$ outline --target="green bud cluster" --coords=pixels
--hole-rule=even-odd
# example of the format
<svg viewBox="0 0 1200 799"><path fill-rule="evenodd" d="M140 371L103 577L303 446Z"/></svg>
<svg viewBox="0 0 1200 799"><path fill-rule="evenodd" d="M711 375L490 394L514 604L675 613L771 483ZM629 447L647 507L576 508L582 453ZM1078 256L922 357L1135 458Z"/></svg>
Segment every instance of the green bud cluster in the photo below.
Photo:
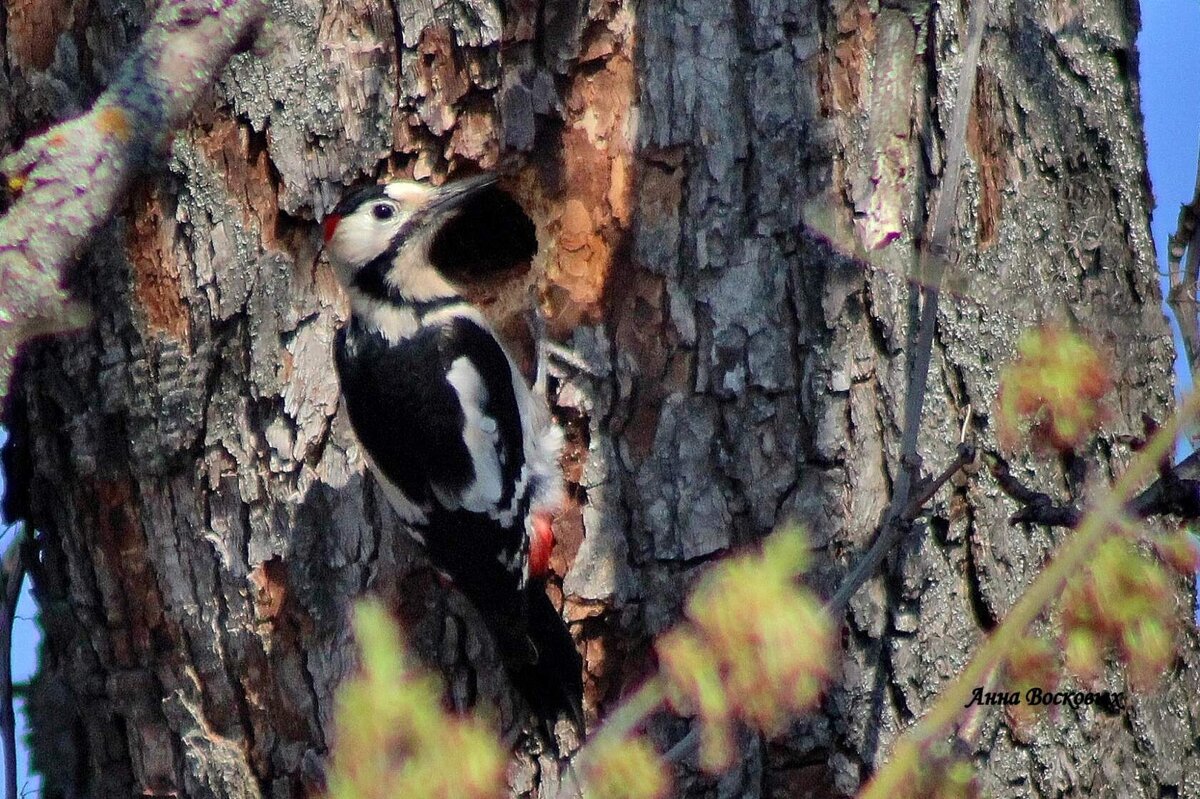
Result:
<svg viewBox="0 0 1200 799"><path fill-rule="evenodd" d="M506 757L493 733L478 720L449 713L442 708L440 682L413 662L402 643L398 627L378 602L364 601L356 609L353 628L362 653L361 672L341 685L336 697L333 756L327 784L330 799L391 799L400 796L416 799L489 799L506 795L504 777Z"/></svg>
<svg viewBox="0 0 1200 799"><path fill-rule="evenodd" d="M1113 386L1107 365L1100 354L1087 340L1073 332L1057 326L1046 326L1023 333L1018 343L1018 358L1002 370L999 400L999 432L1002 443L1010 449L1016 449L1024 422L1028 422L1030 437L1035 448L1069 451L1084 443L1109 416L1101 400Z"/></svg>
<svg viewBox="0 0 1200 799"><path fill-rule="evenodd" d="M830 663L837 646L832 625L815 596L795 582L809 562L807 539L797 528L778 531L765 541L761 552L733 557L713 567L704 575L685 605L686 621L659 639L657 646L669 704L680 714L697 716L701 723L700 765L707 771L717 772L729 767L734 756L735 721L770 735L780 733L791 718L815 704L830 675Z"/></svg>
<svg viewBox="0 0 1200 799"><path fill-rule="evenodd" d="M593 752L587 762L586 779L588 799L662 799L668 795L671 783L665 764L649 742L641 738L627 738Z"/></svg>
<svg viewBox="0 0 1200 799"><path fill-rule="evenodd" d="M1116 648L1125 664L1131 687L1145 689L1154 685L1174 657L1174 640L1172 610L1174 603L1169 576L1161 565L1145 555L1124 535L1116 535L1103 542L1085 571L1069 581L1062 603L1062 621L1067 667L1088 683L1096 683L1103 674L1105 654Z"/></svg>

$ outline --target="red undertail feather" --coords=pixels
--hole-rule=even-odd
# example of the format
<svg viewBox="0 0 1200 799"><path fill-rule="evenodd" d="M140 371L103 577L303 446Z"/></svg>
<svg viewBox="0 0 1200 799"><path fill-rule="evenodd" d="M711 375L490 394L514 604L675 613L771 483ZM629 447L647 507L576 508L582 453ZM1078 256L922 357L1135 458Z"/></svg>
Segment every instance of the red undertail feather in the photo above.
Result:
<svg viewBox="0 0 1200 799"><path fill-rule="evenodd" d="M337 214L330 214L323 220L323 235L325 243L329 243L333 236L342 217Z"/></svg>
<svg viewBox="0 0 1200 799"><path fill-rule="evenodd" d="M532 536L529 553L529 571L531 579L542 579L549 575L550 569L550 558L555 540L551 513L544 511L535 511L532 515Z"/></svg>

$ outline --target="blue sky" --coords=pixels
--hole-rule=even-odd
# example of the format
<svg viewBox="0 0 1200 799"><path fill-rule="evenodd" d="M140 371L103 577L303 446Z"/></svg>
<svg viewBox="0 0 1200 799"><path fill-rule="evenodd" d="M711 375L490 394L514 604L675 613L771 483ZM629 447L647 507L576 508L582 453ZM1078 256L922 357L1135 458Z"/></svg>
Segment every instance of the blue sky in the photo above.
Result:
<svg viewBox="0 0 1200 799"><path fill-rule="evenodd" d="M1196 177L1198 143L1200 139L1200 66L1196 63L1200 49L1200 0L1146 0L1142 6L1143 31L1139 38L1143 107L1149 151L1149 165L1156 203L1152 225L1160 265L1165 269L1167 236L1174 231L1180 205L1191 201ZM34 670L38 633L33 621L35 612L32 599L26 589L19 606L14 633L13 663L14 681L27 680ZM23 745L18 755L20 779L25 795L34 796L38 794L38 782L27 777L27 757ZM1186 370L1177 369L1180 374L1180 389L1191 385ZM18 726L23 725L18 705ZM0 474L0 491L4 484Z"/></svg>
<svg viewBox="0 0 1200 799"><path fill-rule="evenodd" d="M39 638L39 634L35 619L36 608L27 584L18 605L14 629L13 652L13 677L15 684L27 681L34 673L36 666L36 652ZM23 795L35 796L39 793L40 779L29 776L28 752L23 742L26 734L26 729L23 702L17 699L16 704L18 735L18 785Z"/></svg>
<svg viewBox="0 0 1200 799"><path fill-rule="evenodd" d="M37 647L40 636L35 620L36 608L26 581L17 609L13 632L12 666L14 683L19 684L28 680L35 671ZM25 730L23 701L16 700L18 736L18 785L24 795L35 796L41 780L29 778L28 753L24 745ZM6 531L0 543L0 552L4 551L18 531L14 528ZM0 427L0 447L7 438L5 431ZM0 493L4 490L3 474L0 472Z"/></svg>
<svg viewBox="0 0 1200 799"><path fill-rule="evenodd" d="M1191 202L1196 178L1197 150L1200 139L1200 70L1196 57L1200 50L1200 0L1146 0L1142 5L1143 30L1139 38L1143 107L1149 152L1149 166L1156 204L1152 226L1160 268L1165 270L1167 238L1175 229L1180 205ZM1191 385L1190 372L1177 360L1178 388L1184 390ZM1177 339L1177 351L1182 349Z"/></svg>

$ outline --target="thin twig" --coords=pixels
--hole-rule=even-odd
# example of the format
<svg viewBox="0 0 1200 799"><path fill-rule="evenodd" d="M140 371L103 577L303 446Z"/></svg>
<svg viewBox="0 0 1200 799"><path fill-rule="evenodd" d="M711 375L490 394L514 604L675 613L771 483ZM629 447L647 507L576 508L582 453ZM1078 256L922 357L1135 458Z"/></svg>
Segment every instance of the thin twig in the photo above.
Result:
<svg viewBox="0 0 1200 799"><path fill-rule="evenodd" d="M1167 470L1160 470L1160 477L1125 506L1126 515L1144 519L1154 516L1167 515L1189 520L1200 518L1200 450ZM1084 513L1076 506L1058 501L1046 494L1026 486L1011 474L1008 463L997 452L989 452L986 456L992 474L1003 492L1023 506L1009 518L1010 523L1029 523L1055 527L1075 527L1080 521Z"/></svg>
<svg viewBox="0 0 1200 799"><path fill-rule="evenodd" d="M631 695L624 700L591 742L600 746L623 739L634 731L645 719L659 708L665 700L665 687L662 678L656 675L649 679Z"/></svg>
<svg viewBox="0 0 1200 799"><path fill-rule="evenodd" d="M924 510L925 506L936 494L938 490L960 470L974 461L976 452L973 443L962 443L958 445L956 457L934 479L921 482L918 487L918 493L911 498L900 517L907 524L916 519Z"/></svg>
<svg viewBox="0 0 1200 799"><path fill-rule="evenodd" d="M985 455L991 474L1003 492L1021 504L1021 508L1009 518L1010 525L1024 522L1052 526L1076 526L1083 515L1077 508L1057 501L1045 493L1037 491L1024 485L1012 474L1008 463L997 452L989 451Z"/></svg>
<svg viewBox="0 0 1200 799"><path fill-rule="evenodd" d="M901 471L893 501L893 515L908 502L908 490L915 481L919 459L917 447L936 325L940 288L945 271L944 266L951 253L950 237L953 230L962 170L966 155L966 137L988 4L987 0L977 0L971 7L966 46L960 66L951 125L946 138L947 156L941 190L935 202L928 242L921 252L921 267L919 272L924 300L921 311L920 329L906 396L901 455Z"/></svg>
<svg viewBox="0 0 1200 799"><path fill-rule="evenodd" d="M959 444L957 455L935 479L921 483L918 487L918 493L912 497L898 515L889 518L883 525L870 548L855 564L852 570L846 575L834 596L827 602L826 609L831 619L839 619L853 595L874 573L894 545L917 517L922 513L925 505L954 474L974 460L975 450L971 444Z"/></svg>
<svg viewBox="0 0 1200 799"><path fill-rule="evenodd" d="M966 133L988 3L984 0L976 0L971 9L966 47L960 68L955 107L948 138L948 152L941 193L936 201L929 244L922 254L921 276L924 282L919 334L914 350L905 401L900 470L888 513L871 547L857 562L825 607L831 619L839 619L853 595L870 578L938 489L958 471L974 459L974 446L961 443L956 458L932 481L922 482L919 477L920 457L917 448L937 318L939 289L944 272L943 263L950 250L949 241L965 155ZM667 762L677 762L689 756L698 743L698 730L693 729L667 753Z"/></svg>
<svg viewBox="0 0 1200 799"><path fill-rule="evenodd" d="M1195 374L1200 364L1200 303L1197 298L1200 280L1200 162L1198 162L1196 182L1192 202L1180 208L1176 232L1168 238L1168 270L1170 286L1168 297L1168 304L1177 320L1191 372Z"/></svg>
<svg viewBox="0 0 1200 799"><path fill-rule="evenodd" d="M700 728L693 725L685 735L663 755L664 761L670 764L682 763L698 750L700 739Z"/></svg>
<svg viewBox="0 0 1200 799"><path fill-rule="evenodd" d="M961 443L956 456L933 480L924 481L896 521L898 525L906 526L922 513L926 504L946 482L975 459L975 447L969 443ZM854 570L844 578L836 594L825 604L825 610L830 619L838 618L845 611L845 605L886 554L886 549L873 547L871 551L857 563ZM678 763L691 756L699 745L699 729L694 727L668 751L663 758L669 763Z"/></svg>
<svg viewBox="0 0 1200 799"><path fill-rule="evenodd" d="M588 740L586 745L574 752L567 763L572 772L578 767L585 767L589 753L600 751L607 746L614 745L630 735L656 711L661 707L666 697L664 680L658 675L653 675L632 694L625 698L596 734ZM568 793L567 780L561 781L555 799L565 799L570 795L583 796L579 779L577 775L574 780L576 790L575 794Z"/></svg>
<svg viewBox="0 0 1200 799"><path fill-rule="evenodd" d="M965 154L966 131L984 25L986 1L978 0L972 6L967 45L960 70L942 189L935 206L933 230L928 248L922 255L922 271L930 281L925 286L920 333L909 378L902 438L901 471L886 520L872 546L843 582L837 594L827 605L832 619L841 615L849 599L874 571L927 501L955 473L974 458L974 447L961 443L956 459L935 479L922 484L919 478L917 444L937 316L938 290L942 274L941 263L949 249L948 243ZM618 740L631 732L662 704L662 686L653 678L623 704L614 717L607 722L589 746L595 746L600 738ZM693 729L669 751L668 760L686 758L698 742L698 731Z"/></svg>
<svg viewBox="0 0 1200 799"><path fill-rule="evenodd" d="M1200 517L1200 450L1170 469L1125 505L1125 514L1137 518L1168 514L1187 519ZM991 472L1004 492L1025 506L1010 518L1010 523L1027 522L1051 526L1077 526L1085 516L1083 512L1024 485L1011 474L1007 462L996 453L989 452L985 454ZM924 505L947 480L974 459L974 447L963 443L956 458L933 480L922 485L920 493L913 498L900 518L905 526L919 515ZM857 587L872 571L878 561L864 556L856 565L855 572L845 578L837 593L825 606L831 618L838 618ZM669 763L683 762L695 752L699 741L699 729L694 727L667 751L663 758ZM885 554L880 549L878 560Z"/></svg>
<svg viewBox="0 0 1200 799"><path fill-rule="evenodd" d="M971 7L966 46L960 67L955 107L947 139L948 153L942 189L936 201L929 243L921 255L921 275L924 281L919 334L912 356L909 384L906 392L899 473L885 521L872 545L855 566L830 604L835 619L843 611L850 598L874 572L910 526L905 517L910 507L911 492L919 483L920 460L918 442L938 311L939 289L944 273L944 262L951 249L949 243L965 154L966 134L988 4L986 0L976 0Z"/></svg>

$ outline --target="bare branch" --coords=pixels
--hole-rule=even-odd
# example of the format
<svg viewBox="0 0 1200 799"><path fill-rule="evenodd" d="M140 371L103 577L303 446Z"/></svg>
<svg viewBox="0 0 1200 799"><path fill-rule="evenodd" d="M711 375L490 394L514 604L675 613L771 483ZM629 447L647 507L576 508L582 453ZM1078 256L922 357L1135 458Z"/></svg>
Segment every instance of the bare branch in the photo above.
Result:
<svg viewBox="0 0 1200 799"><path fill-rule="evenodd" d="M893 517L899 515L908 502L910 490L919 472L920 459L917 446L937 318L939 295L945 262L951 251L950 242L962 169L966 156L967 129L988 5L987 0L976 0L971 7L966 43L955 93L955 108L946 140L948 151L941 190L935 202L929 238L921 253L921 280L923 297L918 340L913 354L905 403L904 427L902 433L901 469L889 514Z"/></svg>
<svg viewBox="0 0 1200 799"><path fill-rule="evenodd" d="M1197 298L1197 292L1200 287L1200 197L1200 162L1192 202L1181 207L1176 232L1168 238L1168 267L1170 283L1168 302L1178 322L1190 369L1194 375L1200 362L1200 303Z"/></svg>
<svg viewBox="0 0 1200 799"><path fill-rule="evenodd" d="M904 530L923 510L925 505L951 477L975 459L975 447L968 443L961 443L956 457L937 477L920 483L915 494L900 515L884 524ZM879 543L887 540L882 531L871 548L856 564L854 569L845 577L834 596L826 603L825 609L831 619L838 619L844 611L847 604L856 591L874 572L887 553L888 547ZM664 761L673 764L684 762L696 752L699 746L699 726L694 726L664 754Z"/></svg>
<svg viewBox="0 0 1200 799"><path fill-rule="evenodd" d="M1172 467L1160 470L1160 478L1126 504L1126 512L1133 517L1142 518L1158 515L1171 515L1186 519L1200 518L1200 450ZM997 452L987 452L984 456L994 477L1003 491L1024 506L1010 518L1010 523L1026 522L1051 526L1076 527L1084 517L1083 511L1074 506L1056 501L1048 495L1027 487L1012 475L1008 464ZM975 450L970 444L961 444L956 458L934 479L922 483L903 513L890 523L904 529L920 514L924 505L953 474L974 460ZM837 618L857 589L872 574L888 551L878 543L885 539L886 526L876 540L875 544L843 581L837 593L825 606L830 617ZM667 763L678 764L695 754L699 741L699 727L694 726L664 754ZM964 736L969 737L975 733L973 721L964 722Z"/></svg>
<svg viewBox="0 0 1200 799"><path fill-rule="evenodd" d="M1193 452L1190 456L1169 469L1161 470L1159 479L1127 503L1126 511L1131 517L1140 518L1167 515L1187 520L1200 519L1200 452ZM1023 506L1010 517L1010 523L1030 523L1048 526L1075 527L1082 518L1083 510L1073 505L1060 502L1047 495L1026 486L1013 476L1006 461L998 453L989 452L986 456L993 476L1003 491Z"/></svg>
<svg viewBox="0 0 1200 799"><path fill-rule="evenodd" d="M144 167L150 156L165 149L170 133L186 119L198 99L235 52L245 47L263 21L267 6L266 0L168 0L161 5L137 48L90 111L26 142L21 149L0 161L3 190L15 199L9 211L0 218L0 396L6 392L17 347L31 336L76 328L87 322L88 313L70 301L61 286L63 269L77 257L88 240L111 215L136 174Z"/></svg>
<svg viewBox="0 0 1200 799"><path fill-rule="evenodd" d="M918 442L938 311L939 288L943 277L945 260L950 252L950 239L966 146L966 131L989 0L974 0L971 6L965 47L955 94L956 103L947 138L948 153L941 191L936 201L929 240L921 255L922 302L919 333L911 354L909 380L906 392L900 463L901 469L884 523L871 547L855 566L829 604L829 610L834 619L839 616L852 596L871 575L907 530L919 511L911 511L912 492L920 489L920 459ZM947 470L945 479L964 464L962 447L958 459Z"/></svg>
<svg viewBox="0 0 1200 799"><path fill-rule="evenodd" d="M971 444L959 444L957 455L936 478L919 483L915 494L898 515L889 517L880 530L869 550L860 558L851 571L843 580L838 590L825 607L831 618L838 619L855 593L875 572L893 546L921 513L925 505L954 474L974 460L975 450Z"/></svg>
<svg viewBox="0 0 1200 799"><path fill-rule="evenodd" d="M1004 492L1023 506L1008 521L1013 524L1024 522L1052 526L1075 526L1082 517L1082 513L1078 508L1058 502L1048 495L1026 486L1013 476L1007 462L997 452L988 452L985 456L993 477Z"/></svg>

